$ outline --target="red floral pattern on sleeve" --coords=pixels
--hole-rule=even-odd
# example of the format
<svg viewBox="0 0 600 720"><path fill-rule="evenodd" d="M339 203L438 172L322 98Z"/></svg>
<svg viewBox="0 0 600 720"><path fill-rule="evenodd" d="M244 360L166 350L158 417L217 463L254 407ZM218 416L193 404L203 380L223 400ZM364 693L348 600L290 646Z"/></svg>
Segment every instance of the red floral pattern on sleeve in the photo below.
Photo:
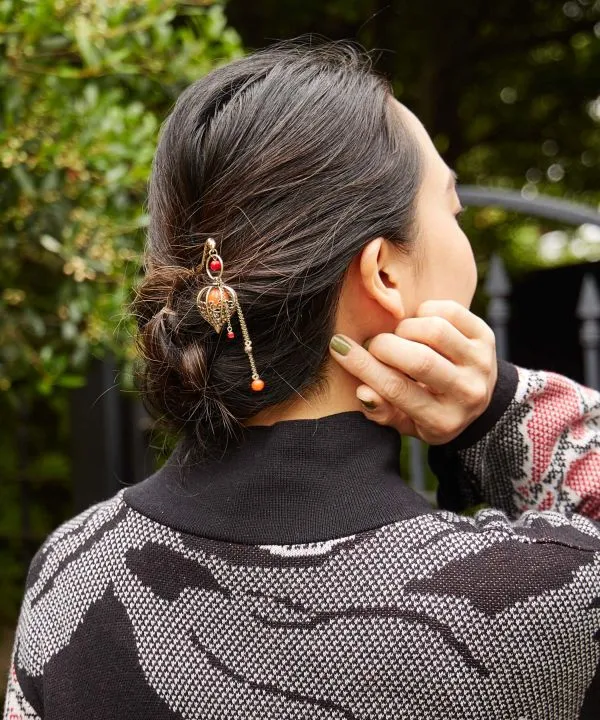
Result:
<svg viewBox="0 0 600 720"><path fill-rule="evenodd" d="M25 697L18 681L15 669L14 648L11 662L6 691L5 705L4 707L3 720L42 720L32 707Z"/></svg>
<svg viewBox="0 0 600 720"><path fill-rule="evenodd" d="M503 414L483 438L469 447L456 452L456 463L452 466L460 487L465 487L471 497L503 510L515 519L528 510L559 512L568 516L576 512L594 520L600 520L600 393L555 373L517 367L518 381L514 396Z"/></svg>
<svg viewBox="0 0 600 720"><path fill-rule="evenodd" d="M551 372L519 370L519 384L515 400L522 403L526 409L521 426L528 449L525 473L514 483L519 509L555 510L561 508L562 501L567 501L574 511L594 519L600 519L600 394L565 377Z"/></svg>

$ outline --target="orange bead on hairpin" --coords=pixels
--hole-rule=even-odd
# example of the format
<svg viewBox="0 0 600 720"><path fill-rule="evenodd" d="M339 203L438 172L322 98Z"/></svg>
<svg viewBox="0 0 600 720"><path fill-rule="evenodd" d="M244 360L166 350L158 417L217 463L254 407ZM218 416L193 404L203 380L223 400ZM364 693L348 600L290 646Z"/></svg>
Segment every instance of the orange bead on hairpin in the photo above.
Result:
<svg viewBox="0 0 600 720"><path fill-rule="evenodd" d="M252 345L242 311L235 290L222 282L223 262L216 249L216 244L213 238L208 238L205 243L202 261L197 269L204 268L212 284L202 287L197 296L197 303L200 315L219 333L225 324L227 328L227 338L232 340L235 336L231 324L231 317L237 312L244 340L244 348L248 356L252 372L251 390L260 391L264 389L265 385L257 370L252 352Z"/></svg>

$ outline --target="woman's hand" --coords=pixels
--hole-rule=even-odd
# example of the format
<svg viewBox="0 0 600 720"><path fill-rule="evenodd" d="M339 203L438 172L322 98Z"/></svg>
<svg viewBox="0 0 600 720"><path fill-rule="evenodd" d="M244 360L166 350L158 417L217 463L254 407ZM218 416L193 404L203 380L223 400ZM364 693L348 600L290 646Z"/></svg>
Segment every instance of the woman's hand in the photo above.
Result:
<svg viewBox="0 0 600 720"><path fill-rule="evenodd" d="M451 441L486 410L490 402L497 380L497 359L494 333L486 323L457 302L449 300L429 300L418 307L417 316L400 322L393 333L382 333L373 337L368 344L368 350L345 336L340 336L350 347L345 355L338 353L330 344L331 354L342 367L362 381L356 392L358 400L375 402L375 409L364 408L365 415L377 423L394 427L402 434L417 437L434 446Z"/></svg>

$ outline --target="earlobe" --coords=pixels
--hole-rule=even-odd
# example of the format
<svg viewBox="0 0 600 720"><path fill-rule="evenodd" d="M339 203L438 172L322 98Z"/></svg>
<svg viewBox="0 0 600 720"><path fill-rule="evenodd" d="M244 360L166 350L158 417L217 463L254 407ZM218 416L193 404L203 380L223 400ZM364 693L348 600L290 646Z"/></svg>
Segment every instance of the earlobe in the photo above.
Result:
<svg viewBox="0 0 600 720"><path fill-rule="evenodd" d="M396 319L400 321L406 316L399 286L394 273L389 271L392 269L391 260L388 256L388 246L384 238L378 237L367 244L361 252L360 261L360 274L366 292L372 299L376 301Z"/></svg>

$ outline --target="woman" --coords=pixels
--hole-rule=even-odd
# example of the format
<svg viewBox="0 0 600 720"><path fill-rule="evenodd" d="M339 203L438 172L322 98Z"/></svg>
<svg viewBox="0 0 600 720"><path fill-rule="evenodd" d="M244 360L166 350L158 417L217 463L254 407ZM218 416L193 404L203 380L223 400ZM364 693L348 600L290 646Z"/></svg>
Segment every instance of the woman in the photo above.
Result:
<svg viewBox="0 0 600 720"><path fill-rule="evenodd" d="M455 217L461 212L453 177L417 117L393 98L388 87L353 44L280 44L213 71L182 93L162 131L149 188L150 226L145 277L134 304L144 362L142 389L153 414L180 436L178 447L158 473L65 522L47 538L30 565L14 650L4 718L489 718L596 718L600 707L600 555L598 394L563 378L495 361L493 333L468 310L477 276L471 248ZM398 472L401 434L417 435L432 444L430 462L440 477L439 510L403 484ZM495 506L468 518L452 512L482 500ZM358 398L375 401L375 411L363 410Z"/></svg>

